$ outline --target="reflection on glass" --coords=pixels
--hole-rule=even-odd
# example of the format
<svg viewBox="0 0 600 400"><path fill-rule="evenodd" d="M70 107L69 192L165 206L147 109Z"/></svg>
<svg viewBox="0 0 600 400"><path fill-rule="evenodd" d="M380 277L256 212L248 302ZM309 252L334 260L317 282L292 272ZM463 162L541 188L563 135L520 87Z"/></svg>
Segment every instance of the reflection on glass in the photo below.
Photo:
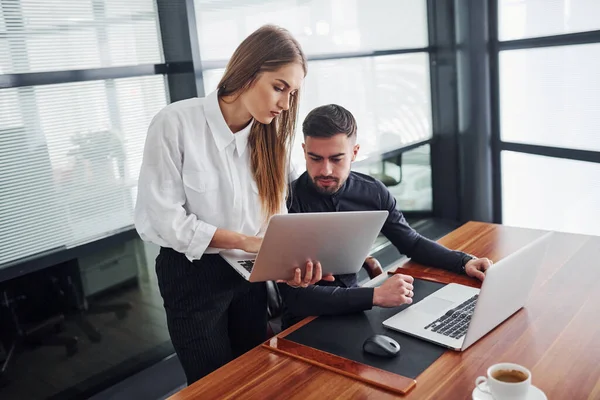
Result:
<svg viewBox="0 0 600 400"><path fill-rule="evenodd" d="M397 203L397 208L404 212L409 211L432 211L432 189L430 155L430 145L424 145L404 153L388 157L381 161L362 163L354 166L353 170L369 175L382 181L396 199Z"/></svg>
<svg viewBox="0 0 600 400"><path fill-rule="evenodd" d="M202 62L228 60L239 43L252 32L261 26L268 23L279 25L289 30L298 39L307 55L425 47L427 43L426 0L313 0L304 1L290 0L264 1L260 2L245 0L218 2L207 0L195 0L195 5Z"/></svg>
<svg viewBox="0 0 600 400"><path fill-rule="evenodd" d="M108 130L110 125L109 111L107 101L106 90L104 81L88 82L40 86L34 88L41 130L45 136L51 163L55 172L61 175L60 171L69 163L68 156L72 148L73 140L77 140L75 136L85 131L96 132Z"/></svg>
<svg viewBox="0 0 600 400"><path fill-rule="evenodd" d="M432 134L431 126L430 93L428 55L424 53L412 54L309 62L309 71L302 90L296 141L292 154L292 160L296 169L300 172L304 170L304 161L301 146L303 139L300 125L309 111L318 106L333 103L341 105L353 113L357 121L359 142L362 147L357 161L378 157L384 153L414 142L430 138ZM205 88L207 93L215 89L224 70L220 69L204 71Z"/></svg>
<svg viewBox="0 0 600 400"><path fill-rule="evenodd" d="M600 29L600 3L596 0L498 0L499 34L500 40L511 40L543 36L547 36L595 30Z"/></svg>
<svg viewBox="0 0 600 400"><path fill-rule="evenodd" d="M79 318L60 305L66 300L57 298L56 288L60 283L36 286L35 303L17 300L18 315L27 321L32 317L41 318L63 309L67 317L60 332L50 329L40 332L37 336L47 339L59 337L78 337L77 351L69 356L65 356L65 348L60 346L27 346L24 351L19 351L7 371L0 389L0 399L41 399L56 398L61 399L90 398L86 391L102 389L168 357L174 353L169 336L163 304L156 281L154 266L155 251L144 251L141 239L136 239L120 243L98 252L88 252L78 260L83 292L90 309L98 310L104 306L122 306L129 303L131 309L120 315L105 309L100 312L85 312L82 318L100 333L100 340L95 340L76 322ZM65 274L70 270L68 265L61 264L38 273L59 276ZM12 328L12 321L5 312L0 317L0 333L6 334L8 329ZM8 295L21 294L24 287L22 280L20 284L9 286ZM23 279L43 280L33 274L26 275ZM61 289L70 294L69 287L62 281ZM0 361L6 356L0 345ZM156 394L155 399L164 393Z"/></svg>
<svg viewBox="0 0 600 400"><path fill-rule="evenodd" d="M501 138L505 141L537 144L549 146L594 150L600 150L600 136L597 131L600 124L600 76L600 44L591 44L508 51L500 52Z"/></svg>
<svg viewBox="0 0 600 400"><path fill-rule="evenodd" d="M428 55L423 53L414 54L313 62L309 63L309 74L306 79L304 90L301 95L300 122L315 107L325 104L334 103L341 105L353 113L357 121L359 141L361 145L361 151L357 161L376 156L401 146L431 137L430 85L429 80ZM297 134L297 143L293 156L294 160L301 158L301 148L302 134Z"/></svg>
<svg viewBox="0 0 600 400"><path fill-rule="evenodd" d="M600 175L600 164L503 151L501 155L502 175L502 215L504 224L530 228L563 231L573 233L600 235Z"/></svg>

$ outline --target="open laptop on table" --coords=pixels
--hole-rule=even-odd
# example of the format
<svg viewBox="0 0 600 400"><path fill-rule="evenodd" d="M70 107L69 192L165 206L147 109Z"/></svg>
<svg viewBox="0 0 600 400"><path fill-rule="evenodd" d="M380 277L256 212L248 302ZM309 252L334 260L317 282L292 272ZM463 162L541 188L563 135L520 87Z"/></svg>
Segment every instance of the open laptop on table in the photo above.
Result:
<svg viewBox="0 0 600 400"><path fill-rule="evenodd" d="M452 283L445 286L419 302L407 308L383 322L383 326L462 352L524 306L545 256L552 233L548 233L492 266L488 271L480 289Z"/></svg>
<svg viewBox="0 0 600 400"><path fill-rule="evenodd" d="M319 261L324 274L343 274L358 273L388 215L388 211L374 211L303 213L275 215L269 221L259 254L246 253L240 250L224 250L219 253L232 267L246 279L252 282L282 279L286 280L293 279L295 267L301 268L303 275L307 260Z"/></svg>

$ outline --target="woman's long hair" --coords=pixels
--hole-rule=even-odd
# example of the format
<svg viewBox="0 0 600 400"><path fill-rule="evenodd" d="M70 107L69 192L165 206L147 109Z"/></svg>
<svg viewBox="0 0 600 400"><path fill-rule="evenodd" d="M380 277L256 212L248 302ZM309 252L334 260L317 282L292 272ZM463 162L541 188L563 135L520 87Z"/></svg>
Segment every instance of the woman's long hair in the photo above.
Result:
<svg viewBox="0 0 600 400"><path fill-rule="evenodd" d="M254 121L248 141L251 151L251 166L253 175L257 184L263 211L266 219L279 212L287 192L287 170L294 134L299 105L299 92L290 97L289 109L283 111L267 125ZM299 44L286 29L267 24L255 31L240 44L228 63L223 77L218 85L218 93L219 97L241 94L252 85L263 72L276 70L290 63L299 63L307 74L307 65L306 58Z"/></svg>

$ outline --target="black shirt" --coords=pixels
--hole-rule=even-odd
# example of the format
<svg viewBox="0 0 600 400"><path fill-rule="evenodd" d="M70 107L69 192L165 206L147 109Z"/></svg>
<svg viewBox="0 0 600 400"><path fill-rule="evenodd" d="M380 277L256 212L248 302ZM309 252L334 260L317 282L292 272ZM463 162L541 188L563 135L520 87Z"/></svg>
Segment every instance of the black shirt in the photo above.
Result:
<svg viewBox="0 0 600 400"><path fill-rule="evenodd" d="M421 264L462 273L463 259L467 254L457 251L453 251L422 236L409 226L401 211L396 208L396 200L386 187L380 181L367 175L352 171L345 183L335 194L327 195L318 192L306 172L291 184L288 206L289 213L381 210L387 210L389 214L381 232L402 254ZM284 284L279 286L284 301L285 309L282 326L288 326L305 316L349 313L372 308L373 288L357 288L357 276L353 274L336 276L336 282L323 282L305 289L292 288ZM351 290L340 290L340 288L355 288Z"/></svg>

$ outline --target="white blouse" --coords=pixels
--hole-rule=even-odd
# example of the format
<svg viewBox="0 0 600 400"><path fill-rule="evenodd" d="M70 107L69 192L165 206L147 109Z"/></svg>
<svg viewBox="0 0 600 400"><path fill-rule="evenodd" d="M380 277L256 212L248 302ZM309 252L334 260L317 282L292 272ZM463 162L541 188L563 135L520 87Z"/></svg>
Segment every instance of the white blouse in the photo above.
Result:
<svg viewBox="0 0 600 400"><path fill-rule="evenodd" d="M200 259L204 253L217 253L219 249L208 247L217 227L253 236L262 236L265 224L257 186L251 172L248 139L252 123L234 135L228 127L220 109L216 91L203 98L194 98L172 103L160 111L151 122L146 140L138 187L138 193L134 218L136 229L143 240L184 253L189 260ZM288 212L283 202L280 212Z"/></svg>

